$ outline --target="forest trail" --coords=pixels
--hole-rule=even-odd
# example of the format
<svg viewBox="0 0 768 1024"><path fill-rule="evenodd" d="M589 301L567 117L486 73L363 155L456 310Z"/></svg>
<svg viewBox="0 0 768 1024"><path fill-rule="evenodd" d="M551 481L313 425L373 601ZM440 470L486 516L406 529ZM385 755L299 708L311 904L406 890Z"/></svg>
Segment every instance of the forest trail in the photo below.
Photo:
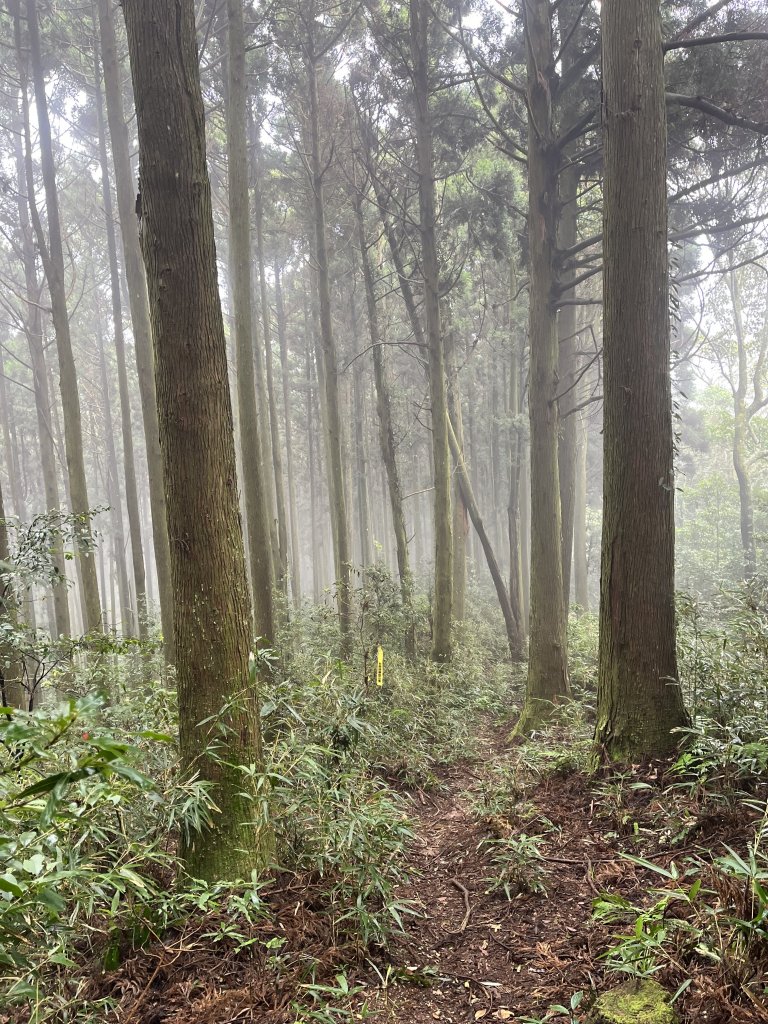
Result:
<svg viewBox="0 0 768 1024"><path fill-rule="evenodd" d="M663 809L657 789L629 791L615 803L583 775L551 773L522 795L514 823L503 817L485 816L474 805L488 783L489 768L505 759L511 768L517 756L508 741L509 728L486 724L478 737L480 748L474 760L443 769L439 791L412 793L415 839L409 857L409 879L398 895L413 902L420 915L409 920L405 933L393 937L377 969L388 981L361 997L373 1020L409 1024L517 1021L543 1018L554 1003L569 1006L574 993L584 992L584 1006L572 1018L580 1021L592 994L622 982L621 975L607 975L601 957L622 927L602 924L592 918L593 901L599 894L614 893L636 903L647 903L649 889L663 880L622 856L626 853L649 857L664 867L685 851L651 851L644 840L654 822L658 833ZM736 1008L724 995L714 977L703 971L679 1008L684 1023L743 1024L767 1019L750 1007ZM494 840L520 840L521 834L539 838L540 859L525 857L510 862L510 898L494 881L501 871L494 861ZM705 823L705 831L719 832L729 824L720 820ZM540 882L539 891L525 891L524 880ZM514 892L515 867L523 885ZM556 1022L570 1019L555 1015Z"/></svg>
<svg viewBox="0 0 768 1024"><path fill-rule="evenodd" d="M486 725L478 739L480 749L474 759L443 770L441 789L427 794L420 790L413 794L414 843L410 855L410 878L399 894L412 902L421 915L410 920L404 934L394 937L386 954L391 977L412 982L385 985L365 1000L377 1019L407 1023L438 1020L448 1024L474 1020L513 1021L526 1016L543 1016L552 1002L568 1004L573 992L588 991L601 970L590 947L591 903L598 890L592 876L596 859L605 880L611 872L603 861L617 854L588 828L591 810L565 779L554 779L537 796L538 815L526 824L525 835L541 836L541 861L534 856L513 860L509 869L510 899L495 881L500 875L500 866L494 863L494 843L520 833L504 818L483 818L471 804L480 797L487 780L487 766L497 763L507 746L507 729ZM544 887L538 892L525 891L525 878ZM521 891L515 893L517 873Z"/></svg>

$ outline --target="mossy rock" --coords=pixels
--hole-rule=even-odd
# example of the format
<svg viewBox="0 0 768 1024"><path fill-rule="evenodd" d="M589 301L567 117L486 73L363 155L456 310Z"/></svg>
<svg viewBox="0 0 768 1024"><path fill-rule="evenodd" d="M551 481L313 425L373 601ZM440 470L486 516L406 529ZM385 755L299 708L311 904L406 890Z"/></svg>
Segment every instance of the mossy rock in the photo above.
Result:
<svg viewBox="0 0 768 1024"><path fill-rule="evenodd" d="M603 994L597 999L589 1018L590 1024L679 1024L678 1014L670 1003L670 995L657 981L647 980L631 981Z"/></svg>

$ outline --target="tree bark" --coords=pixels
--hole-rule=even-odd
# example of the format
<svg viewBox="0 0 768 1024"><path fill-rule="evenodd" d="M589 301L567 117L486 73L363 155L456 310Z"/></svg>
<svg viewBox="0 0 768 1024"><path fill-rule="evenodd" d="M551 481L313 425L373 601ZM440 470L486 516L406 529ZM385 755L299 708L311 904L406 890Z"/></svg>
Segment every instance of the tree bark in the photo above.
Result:
<svg viewBox="0 0 768 1024"><path fill-rule="evenodd" d="M210 785L217 810L202 831L182 837L181 856L188 874L208 880L247 878L270 861L272 836L260 819L254 776L239 767L262 766L258 695L249 671L251 612L238 499L232 412L228 380L226 344L218 287L210 181L206 164L205 127L192 0L124 0L139 135L141 200L141 232L152 320L161 446L171 548L181 755L185 768Z"/></svg>
<svg viewBox="0 0 768 1024"><path fill-rule="evenodd" d="M671 731L687 723L677 674L674 587L674 495L668 287L666 160L666 124L660 0L602 0L603 51L604 253L604 486L598 696L596 736L597 754L624 762L673 752L679 740Z"/></svg>
<svg viewBox="0 0 768 1024"><path fill-rule="evenodd" d="M228 80L226 109L231 279L234 316L235 350L243 488L255 633L266 647L274 641L273 566L264 476L270 473L270 465L262 463L262 449L257 408L253 343L254 339L251 284L251 251L246 122L246 78L243 0L227 0Z"/></svg>
<svg viewBox="0 0 768 1024"><path fill-rule="evenodd" d="M157 400L155 389L153 345L146 283L139 238L133 173L131 168L128 132L124 113L121 78L118 60L112 0L98 0L98 10L107 117L114 170L120 232L133 335L147 459L149 505L152 525L152 536L165 658L171 664L174 660L173 598L170 571L170 551L159 435Z"/></svg>
<svg viewBox="0 0 768 1024"><path fill-rule="evenodd" d="M100 632L103 626L90 521L90 507L85 469L80 403L77 374L72 347L66 292L64 258L55 167L43 68L36 0L27 0L26 6L32 73L37 114L39 139L48 226L48 248L34 207L32 182L28 183L31 216L34 221L50 294L59 365L64 427L64 441L72 511L79 519L80 545L78 567L81 581L85 629L90 632Z"/></svg>
<svg viewBox="0 0 768 1024"><path fill-rule="evenodd" d="M550 0L532 0L524 5L528 87L528 159L530 271L529 331L530 343L529 398L530 431L531 519L530 618L529 667L525 702L515 730L525 735L549 718L556 705L569 694L561 548L561 520L558 465L558 342L555 300L556 214L557 180L559 159L553 131L552 90L555 75Z"/></svg>
<svg viewBox="0 0 768 1024"><path fill-rule="evenodd" d="M511 433L510 486L508 509L508 529L510 558L509 601L518 632L515 647L518 652L523 649L526 634L525 623L523 589L523 549L521 531L521 497L525 443L522 421L522 364L525 346L525 336L521 333L520 339L511 338L512 359L510 373L510 411Z"/></svg>
<svg viewBox="0 0 768 1024"><path fill-rule="evenodd" d="M433 607L432 660L445 663L451 659L451 629L453 594L453 544L451 514L451 472L444 354L440 310L439 268L436 237L436 207L428 44L429 10L426 0L410 0L410 41L415 112L416 151L419 188L419 229L421 241L421 268L424 286L425 330L428 352L429 388L431 407L432 445L434 473L434 536L435 564Z"/></svg>

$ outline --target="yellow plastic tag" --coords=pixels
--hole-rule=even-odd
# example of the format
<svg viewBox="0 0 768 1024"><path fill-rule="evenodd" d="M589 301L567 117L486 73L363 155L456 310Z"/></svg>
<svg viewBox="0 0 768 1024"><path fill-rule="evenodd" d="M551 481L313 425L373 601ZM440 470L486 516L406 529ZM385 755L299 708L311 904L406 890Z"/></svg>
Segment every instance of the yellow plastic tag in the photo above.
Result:
<svg viewBox="0 0 768 1024"><path fill-rule="evenodd" d="M383 686L384 676L384 653L382 647L378 645L377 654L376 683L379 687Z"/></svg>

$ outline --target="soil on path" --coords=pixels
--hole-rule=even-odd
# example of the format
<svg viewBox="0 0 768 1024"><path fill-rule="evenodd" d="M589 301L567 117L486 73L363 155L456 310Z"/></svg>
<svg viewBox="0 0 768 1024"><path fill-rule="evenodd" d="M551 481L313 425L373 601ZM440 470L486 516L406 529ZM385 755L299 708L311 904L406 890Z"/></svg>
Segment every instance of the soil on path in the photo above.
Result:
<svg viewBox="0 0 768 1024"><path fill-rule="evenodd" d="M636 805L622 815L629 823L627 836L616 831L615 809L606 806L584 775L551 775L527 794L525 823L478 815L476 796L484 787L484 767L509 753L508 730L486 729L477 761L458 765L444 772L440 791L413 795L416 839L411 851L410 876L398 895L412 901L421 914L410 921L404 934L393 939L369 981L378 988L365 993L364 1002L373 1020L412 1024L511 1021L543 1018L554 1003L569 1006L574 993L584 992L584 1003L573 1019L580 1021L594 994L621 982L621 976L606 975L602 957L620 926L605 927L592 919L593 900L603 892L619 893L634 903L646 904L650 887L659 886L660 878L622 858L622 852L637 853L637 831L661 832L663 808L652 786L629 797ZM705 965L678 1005L684 1024L744 1024L768 1020L768 1014L753 1006L734 1006L715 974ZM526 866L540 880L542 890L505 893L494 881L500 870L494 863L494 840L521 837L539 836L541 859ZM667 866L679 853L661 852L655 862ZM674 989L675 978L658 976ZM520 871L524 884L526 864ZM553 1018L566 1023L566 1015Z"/></svg>

